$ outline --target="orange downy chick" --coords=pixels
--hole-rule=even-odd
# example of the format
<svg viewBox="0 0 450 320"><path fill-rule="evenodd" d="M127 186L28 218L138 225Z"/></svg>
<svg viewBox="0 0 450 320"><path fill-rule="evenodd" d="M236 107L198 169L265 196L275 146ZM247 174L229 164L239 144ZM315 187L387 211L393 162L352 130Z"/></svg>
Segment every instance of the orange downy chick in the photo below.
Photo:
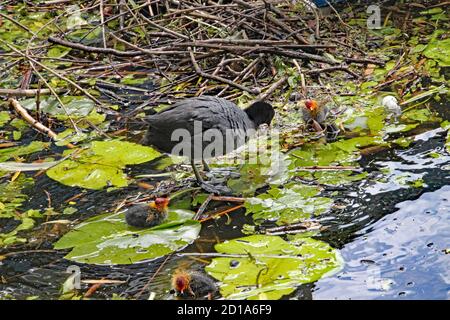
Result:
<svg viewBox="0 0 450 320"><path fill-rule="evenodd" d="M155 200L148 203L142 203L131 206L125 213L125 219L127 223L131 226L139 228L146 228L161 224L167 217L168 211L169 198L156 198Z"/></svg>

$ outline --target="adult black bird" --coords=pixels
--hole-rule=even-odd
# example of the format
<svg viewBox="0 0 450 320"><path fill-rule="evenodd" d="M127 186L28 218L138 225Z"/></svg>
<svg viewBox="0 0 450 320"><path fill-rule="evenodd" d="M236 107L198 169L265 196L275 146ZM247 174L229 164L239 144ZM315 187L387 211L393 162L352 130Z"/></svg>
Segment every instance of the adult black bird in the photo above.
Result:
<svg viewBox="0 0 450 320"><path fill-rule="evenodd" d="M205 170L209 169L204 159L220 156L232 151L246 143L260 125L265 124L270 124L275 114L273 107L269 104L264 102L257 102L242 110L235 104L225 99L211 96L202 96L182 100L156 114L147 117L149 128L142 142L146 145L151 145L164 152L189 157L197 180L203 187L203 181L194 163L195 160L202 160Z"/></svg>

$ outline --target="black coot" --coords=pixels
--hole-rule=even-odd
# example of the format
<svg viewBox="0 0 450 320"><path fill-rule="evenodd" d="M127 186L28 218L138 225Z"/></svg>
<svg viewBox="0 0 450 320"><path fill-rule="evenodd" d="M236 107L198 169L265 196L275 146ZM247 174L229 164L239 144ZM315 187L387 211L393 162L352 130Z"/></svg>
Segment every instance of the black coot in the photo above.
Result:
<svg viewBox="0 0 450 320"><path fill-rule="evenodd" d="M197 180L201 185L203 182L194 164L194 160L202 160L207 171L208 169L204 159L223 155L246 143L258 127L263 124L270 124L275 114L272 106L264 102L257 102L243 110L233 103L224 99L210 96L203 96L182 100L162 111L147 118L149 127L142 144L151 145L167 153L189 157Z"/></svg>

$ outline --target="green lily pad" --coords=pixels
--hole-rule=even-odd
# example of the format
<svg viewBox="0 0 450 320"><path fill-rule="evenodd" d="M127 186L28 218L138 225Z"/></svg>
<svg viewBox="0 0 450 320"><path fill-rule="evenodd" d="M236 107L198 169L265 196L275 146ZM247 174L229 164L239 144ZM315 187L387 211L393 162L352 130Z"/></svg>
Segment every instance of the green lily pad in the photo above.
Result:
<svg viewBox="0 0 450 320"><path fill-rule="evenodd" d="M412 137L401 137L399 138L392 141L392 142L399 146L403 148L406 148L410 146L413 141L414 143L414 138Z"/></svg>
<svg viewBox="0 0 450 320"><path fill-rule="evenodd" d="M381 138L382 137L373 137L365 136L345 140L341 140L333 143L323 144L311 144L305 145L298 149L294 150L290 153L292 161L290 168L295 169L296 167L311 166L347 165L351 165L360 158L359 148L374 145L380 145L385 144Z"/></svg>
<svg viewBox="0 0 450 320"><path fill-rule="evenodd" d="M52 96L42 100L39 105L40 111L47 113L51 115L64 115L83 116L87 116L93 109L95 105L93 101L85 97L77 96L65 96L61 97L61 101L64 103L65 111L61 106L58 100ZM29 110L36 110L36 99L32 98L21 101L23 107Z"/></svg>
<svg viewBox="0 0 450 320"><path fill-rule="evenodd" d="M446 147L447 152L450 153L450 130L447 134L445 147Z"/></svg>
<svg viewBox="0 0 450 320"><path fill-rule="evenodd" d="M225 242L215 245L216 252L238 256L234 257L224 257L214 258L205 269L211 276L220 281L220 292L225 299L247 299L251 300L264 299L279 299L285 295L291 294L299 285L316 281L325 276L338 271L343 264L339 252L331 247L327 243L309 238L296 238L290 243L277 236L254 235Z"/></svg>
<svg viewBox="0 0 450 320"><path fill-rule="evenodd" d="M30 145L23 146L19 146L1 149L0 150L0 162L3 162L11 158L19 157L30 154L36 152L41 151L49 146L49 143L46 143L38 141L34 141L29 144Z"/></svg>
<svg viewBox="0 0 450 320"><path fill-rule="evenodd" d="M314 179L321 184L341 186L365 179L368 175L368 172L363 172L355 175L352 171L342 171L336 170L338 171L325 170L327 171L318 171L313 174Z"/></svg>
<svg viewBox="0 0 450 320"><path fill-rule="evenodd" d="M9 113L6 111L1 111L0 114L0 127L4 126L5 124L9 122L11 118L10 117Z"/></svg>
<svg viewBox="0 0 450 320"><path fill-rule="evenodd" d="M450 38L444 39L438 39L439 35L446 31L441 30L437 30L433 35L425 50L421 53L427 57L434 60L442 67L450 67Z"/></svg>
<svg viewBox="0 0 450 320"><path fill-rule="evenodd" d="M70 260L83 263L112 265L117 264L130 264L153 259L163 256L180 249L193 242L200 232L201 226L199 222L191 220L194 214L192 211L177 209L179 210L171 210L165 223L151 228L139 229L127 225L123 213L105 214L92 218L80 224L54 244L54 249L73 249L65 258Z"/></svg>
<svg viewBox="0 0 450 320"><path fill-rule="evenodd" d="M61 58L67 55L72 49L70 48L58 45L54 45L56 46L52 46L47 52L47 56L51 58Z"/></svg>
<svg viewBox="0 0 450 320"><path fill-rule="evenodd" d="M23 189L31 187L33 184L33 179L24 177L26 176L22 174L16 180L9 182L5 182L0 184L0 218L17 218L16 210L21 207L24 202L28 199L28 196L22 193Z"/></svg>
<svg viewBox="0 0 450 320"><path fill-rule="evenodd" d="M403 114L402 115L401 119L408 119L406 120L422 123L435 120L436 118L431 111L425 108L421 109L415 109L408 111Z"/></svg>
<svg viewBox="0 0 450 320"><path fill-rule="evenodd" d="M314 215L318 215L330 209L333 202L331 198L321 197L317 196L320 191L319 187L303 185L291 184L286 185L284 189L274 188L270 189L265 193L253 198L247 198L245 205L247 210L245 214L252 214L254 221L258 224L267 220L274 221L280 225L292 223L307 219Z"/></svg>
<svg viewBox="0 0 450 320"><path fill-rule="evenodd" d="M7 233L0 233L0 247L20 243L26 243L28 239L17 236L19 232L22 231L30 229L34 226L35 222L33 219L26 217L25 216L22 220L21 224L19 225L13 230Z"/></svg>
<svg viewBox="0 0 450 320"><path fill-rule="evenodd" d="M127 175L122 171L126 165L143 163L154 159L161 155L160 153L151 148L132 143L115 140L110 141L96 141L92 143L90 148L81 152L73 159L66 160L47 171L47 175L51 178L63 184L70 186L76 186L91 189L100 189L106 186L124 187L128 185Z"/></svg>
<svg viewBox="0 0 450 320"><path fill-rule="evenodd" d="M241 194L245 196L253 195L256 190L265 186L269 177L268 170L260 165L252 164L245 164L240 170L240 177L236 179L230 179L227 183L228 187L232 189L236 194Z"/></svg>
<svg viewBox="0 0 450 320"><path fill-rule="evenodd" d="M450 153L450 122L448 121L444 121L443 123L442 121L441 127L445 128L444 129L448 130L446 140L445 146L448 153Z"/></svg>
<svg viewBox="0 0 450 320"><path fill-rule="evenodd" d="M389 133L406 132L411 130L415 128L420 124L418 123L415 123L411 124L391 124L385 127L385 128L384 132Z"/></svg>

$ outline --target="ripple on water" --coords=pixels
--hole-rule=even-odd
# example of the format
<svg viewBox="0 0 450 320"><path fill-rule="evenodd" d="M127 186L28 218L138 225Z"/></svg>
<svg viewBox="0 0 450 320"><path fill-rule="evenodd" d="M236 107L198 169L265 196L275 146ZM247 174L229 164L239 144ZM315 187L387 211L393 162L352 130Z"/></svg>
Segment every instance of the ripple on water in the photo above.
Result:
<svg viewBox="0 0 450 320"><path fill-rule="evenodd" d="M424 193L419 199L402 202L396 205L398 210L370 226L370 232L359 237L344 247L341 252L346 262L344 270L333 277L324 279L317 283L313 295L314 299L390 299L394 298L409 299L450 299L450 255L444 252L450 245L450 186L445 186L433 192Z"/></svg>

